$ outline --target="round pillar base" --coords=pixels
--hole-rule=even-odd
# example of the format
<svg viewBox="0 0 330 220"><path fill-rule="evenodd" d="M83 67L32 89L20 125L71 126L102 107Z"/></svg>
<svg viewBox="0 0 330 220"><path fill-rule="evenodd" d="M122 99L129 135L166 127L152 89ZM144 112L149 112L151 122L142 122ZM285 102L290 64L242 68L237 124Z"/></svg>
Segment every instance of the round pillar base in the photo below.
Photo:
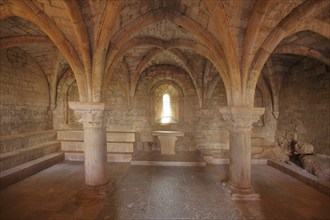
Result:
<svg viewBox="0 0 330 220"><path fill-rule="evenodd" d="M92 187L92 186L85 185L83 188L78 191L76 198L76 202L81 202L100 199L106 199L113 187L113 186L114 185L109 182L105 184L101 186Z"/></svg>
<svg viewBox="0 0 330 220"><path fill-rule="evenodd" d="M256 193L252 187L245 189L247 188L240 188L233 186L228 182L222 182L223 187L226 192L230 194L232 200L238 200L243 201L259 200L260 198L259 194Z"/></svg>

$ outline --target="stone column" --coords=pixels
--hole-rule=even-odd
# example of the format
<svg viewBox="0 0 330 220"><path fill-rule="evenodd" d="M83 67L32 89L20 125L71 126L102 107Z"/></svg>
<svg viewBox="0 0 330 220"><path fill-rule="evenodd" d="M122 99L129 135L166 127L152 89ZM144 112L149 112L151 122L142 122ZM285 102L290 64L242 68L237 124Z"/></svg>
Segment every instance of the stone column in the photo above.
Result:
<svg viewBox="0 0 330 220"><path fill-rule="evenodd" d="M72 102L68 102L71 109L75 110L75 112L81 116L83 124L84 134L84 144L85 166L85 184L89 187L95 188L100 187L107 185L108 181L107 170L107 158L106 135L106 131L104 125L103 115L105 106L104 103L92 103Z"/></svg>
<svg viewBox="0 0 330 220"><path fill-rule="evenodd" d="M224 118L227 123L229 132L230 159L229 176L229 181L224 184L225 190L230 193L233 200L251 200L258 199L259 195L255 193L255 192L251 186L251 137L252 123L257 122L261 115L264 113L265 109L263 108L245 107L228 107L224 108L221 108L220 111L223 115Z"/></svg>

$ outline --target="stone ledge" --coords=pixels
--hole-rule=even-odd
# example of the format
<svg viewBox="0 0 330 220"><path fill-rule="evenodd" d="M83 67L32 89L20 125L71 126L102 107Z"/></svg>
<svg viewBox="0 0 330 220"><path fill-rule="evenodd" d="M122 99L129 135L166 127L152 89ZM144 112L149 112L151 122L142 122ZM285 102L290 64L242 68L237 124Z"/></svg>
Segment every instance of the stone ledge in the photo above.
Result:
<svg viewBox="0 0 330 220"><path fill-rule="evenodd" d="M215 158L212 156L203 156L203 157L207 164L218 165L225 164L229 164L230 162L231 161L227 158ZM254 165L266 165L267 163L267 159L251 159L251 164Z"/></svg>
<svg viewBox="0 0 330 220"><path fill-rule="evenodd" d="M14 167L39 158L49 154L59 152L61 147L60 142L56 141L49 141L49 142L31 147L25 148L10 152L0 154L0 171L3 171Z"/></svg>
<svg viewBox="0 0 330 220"><path fill-rule="evenodd" d="M131 132L111 131L106 131L107 143L116 143L120 142L135 143L136 141L136 134L135 132ZM58 130L57 133L57 139L61 141L84 141L84 131L82 130Z"/></svg>
<svg viewBox="0 0 330 220"><path fill-rule="evenodd" d="M130 162L132 159L132 153L107 153L107 162ZM72 161L84 161L85 159L84 152L82 151L67 151L62 153L66 154L65 155L65 160Z"/></svg>
<svg viewBox="0 0 330 220"><path fill-rule="evenodd" d="M5 141L14 139L23 138L34 136L38 136L44 134L52 134L56 135L57 130L40 130L42 131L26 132L17 134L7 135L0 136L0 141Z"/></svg>
<svg viewBox="0 0 330 220"><path fill-rule="evenodd" d="M2 189L10 185L30 176L55 164L59 162L64 160L64 154L62 153L53 153L37 159L20 165L7 170L0 173L0 189Z"/></svg>
<svg viewBox="0 0 330 220"><path fill-rule="evenodd" d="M295 178L312 187L320 191L321 192L326 194L330 196L330 183L324 182L325 181L320 181L317 177L309 173L303 169L299 167L291 165L281 161L273 160L268 160L268 165L273 167Z"/></svg>
<svg viewBox="0 0 330 220"><path fill-rule="evenodd" d="M25 153L28 152L35 150L42 149L51 146L56 145L60 145L60 142L58 141L48 141L48 142L36 145L31 147L27 147L22 149L17 149L19 150L3 153L1 153L0 157L0 161L14 157Z"/></svg>
<svg viewBox="0 0 330 220"><path fill-rule="evenodd" d="M26 133L22 133L13 135L3 136L0 137L0 152L1 154L26 148L35 146L36 145L42 144L49 141L54 141L56 140L57 132L54 130L48 130L44 131L38 131Z"/></svg>
<svg viewBox="0 0 330 220"><path fill-rule="evenodd" d="M191 167L198 166L206 166L206 162L194 162L176 161L138 161L134 160L136 161L131 161L131 165L140 166L180 166L187 167L185 166Z"/></svg>

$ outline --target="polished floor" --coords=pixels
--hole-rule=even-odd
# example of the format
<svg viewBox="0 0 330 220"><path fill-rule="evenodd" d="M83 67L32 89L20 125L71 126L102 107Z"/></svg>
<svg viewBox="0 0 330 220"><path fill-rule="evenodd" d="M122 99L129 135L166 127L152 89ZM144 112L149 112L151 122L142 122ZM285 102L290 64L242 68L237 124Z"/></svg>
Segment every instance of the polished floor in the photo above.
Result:
<svg viewBox="0 0 330 220"><path fill-rule="evenodd" d="M176 151L175 155L161 154L161 152L159 151L153 151L151 152L144 152L138 153L134 155L133 160L138 161L164 161L169 162L167 161L187 162L204 162L204 159L201 157L199 152L198 151L180 152Z"/></svg>
<svg viewBox="0 0 330 220"><path fill-rule="evenodd" d="M272 219L277 220L330 219L330 197L267 165L252 165L253 186L261 196L260 201L240 202L234 202L224 191L219 181L227 175L228 166L183 167L145 166L132 166L128 163L117 163L109 164L109 173L113 187L106 199L76 201L76 195L83 185L83 163L66 161L55 165L39 173L0 191L0 219L41 219L45 220L54 219L66 220L71 219L194 219L221 219L225 220L236 219Z"/></svg>

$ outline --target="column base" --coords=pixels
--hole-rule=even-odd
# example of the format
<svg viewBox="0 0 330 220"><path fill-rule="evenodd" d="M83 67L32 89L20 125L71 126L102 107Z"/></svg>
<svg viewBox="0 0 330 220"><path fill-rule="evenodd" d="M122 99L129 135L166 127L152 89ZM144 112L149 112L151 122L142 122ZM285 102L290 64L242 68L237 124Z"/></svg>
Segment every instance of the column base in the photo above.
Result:
<svg viewBox="0 0 330 220"><path fill-rule="evenodd" d="M114 185L109 182L104 185L95 187L94 187L86 185L81 189L78 192L76 198L76 202L82 202L91 200L104 199L109 195L111 190L112 190L113 186Z"/></svg>
<svg viewBox="0 0 330 220"><path fill-rule="evenodd" d="M226 192L230 194L232 200L247 201L255 200L259 200L260 199L260 195L256 193L252 187L247 189L238 188L234 186L227 182L222 182L223 187Z"/></svg>

